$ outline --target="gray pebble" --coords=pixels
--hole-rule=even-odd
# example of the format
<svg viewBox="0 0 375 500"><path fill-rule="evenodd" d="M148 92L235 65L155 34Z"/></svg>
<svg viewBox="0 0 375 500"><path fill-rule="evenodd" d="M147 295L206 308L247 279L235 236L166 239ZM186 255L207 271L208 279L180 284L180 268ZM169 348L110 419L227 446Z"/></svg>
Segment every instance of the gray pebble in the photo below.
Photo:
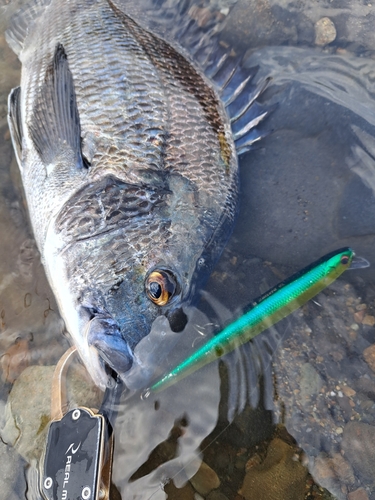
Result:
<svg viewBox="0 0 375 500"><path fill-rule="evenodd" d="M307 399L314 395L317 395L320 391L323 385L323 381L318 373L310 363L306 363L301 366L300 372L301 372L300 388L301 392L301 396L303 399Z"/></svg>

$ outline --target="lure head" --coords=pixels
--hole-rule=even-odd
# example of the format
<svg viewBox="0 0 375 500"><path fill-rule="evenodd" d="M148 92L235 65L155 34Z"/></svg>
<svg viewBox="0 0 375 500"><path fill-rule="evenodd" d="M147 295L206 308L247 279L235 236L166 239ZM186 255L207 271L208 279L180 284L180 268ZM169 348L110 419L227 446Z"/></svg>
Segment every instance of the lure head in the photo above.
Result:
<svg viewBox="0 0 375 500"><path fill-rule="evenodd" d="M326 257L326 275L333 280L337 278L346 270L351 267L352 262L355 254L352 249L348 248L344 248L334 252Z"/></svg>
<svg viewBox="0 0 375 500"><path fill-rule="evenodd" d="M343 271L349 268L350 267L353 260L355 254L354 253L350 248L347 248L342 251L339 256L339 265L343 270Z"/></svg>
<svg viewBox="0 0 375 500"><path fill-rule="evenodd" d="M370 266L370 264L365 258L356 256L354 252L351 248L344 248L337 251L328 256L329 258L327 261L328 273L332 272L335 273L334 278L336 278L343 272L347 269L362 269L366 268Z"/></svg>

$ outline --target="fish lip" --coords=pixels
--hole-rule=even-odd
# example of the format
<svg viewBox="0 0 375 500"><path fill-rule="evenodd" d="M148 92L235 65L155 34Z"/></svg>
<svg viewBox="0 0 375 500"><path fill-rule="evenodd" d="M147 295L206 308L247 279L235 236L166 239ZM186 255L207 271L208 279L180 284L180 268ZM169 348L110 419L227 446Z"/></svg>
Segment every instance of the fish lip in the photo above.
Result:
<svg viewBox="0 0 375 500"><path fill-rule="evenodd" d="M100 364L108 379L112 370L120 375L128 371L132 367L134 356L130 349L128 344L121 334L120 329L116 321L108 315L102 314L97 314L88 322L85 334L86 340L90 350L94 348Z"/></svg>

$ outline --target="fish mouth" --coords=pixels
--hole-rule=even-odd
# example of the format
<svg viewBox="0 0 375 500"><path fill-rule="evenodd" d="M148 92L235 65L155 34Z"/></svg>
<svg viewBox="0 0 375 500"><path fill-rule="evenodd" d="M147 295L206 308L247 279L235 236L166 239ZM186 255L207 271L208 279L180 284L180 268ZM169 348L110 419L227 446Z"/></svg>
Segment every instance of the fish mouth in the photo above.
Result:
<svg viewBox="0 0 375 500"><path fill-rule="evenodd" d="M133 352L135 347L139 341L149 334L149 330L141 317L133 317L131 319L121 321L121 329L118 322L106 311L91 313L91 317L86 324L84 337L88 352L85 348L86 354L86 364L95 383L103 389L111 383L110 379L114 377L114 372L120 376L126 384L126 378L135 361L136 357ZM187 321L187 317L182 307L177 307L165 314L172 333L180 332L185 328Z"/></svg>
<svg viewBox="0 0 375 500"><path fill-rule="evenodd" d="M121 334L121 331L117 323L109 316L99 314L90 320L86 329L86 340L90 349L94 348L96 354L99 359L99 363L106 375L107 381L112 371L116 372L120 376L128 371L131 367L133 363L133 355L128 344Z"/></svg>

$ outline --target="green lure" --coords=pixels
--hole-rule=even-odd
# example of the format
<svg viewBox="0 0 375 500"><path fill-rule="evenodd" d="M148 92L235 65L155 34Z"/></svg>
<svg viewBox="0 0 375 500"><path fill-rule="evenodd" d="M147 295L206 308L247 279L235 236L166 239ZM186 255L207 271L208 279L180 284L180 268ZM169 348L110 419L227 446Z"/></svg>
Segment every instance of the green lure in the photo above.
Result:
<svg viewBox="0 0 375 500"><path fill-rule="evenodd" d="M254 302L252 308L225 328L151 387L150 391L160 391L175 383L198 369L230 352L239 346L247 342L303 305L338 278L351 264L355 253L348 247L328 254L267 292Z"/></svg>

